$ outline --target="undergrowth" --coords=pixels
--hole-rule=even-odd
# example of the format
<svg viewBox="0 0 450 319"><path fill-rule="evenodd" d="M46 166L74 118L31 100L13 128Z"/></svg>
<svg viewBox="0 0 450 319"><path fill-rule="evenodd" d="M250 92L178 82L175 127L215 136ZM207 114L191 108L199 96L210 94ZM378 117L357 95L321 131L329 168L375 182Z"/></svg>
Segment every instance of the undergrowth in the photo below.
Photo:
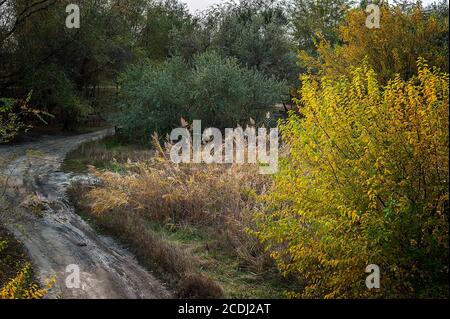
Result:
<svg viewBox="0 0 450 319"><path fill-rule="evenodd" d="M168 158L167 149L160 148L155 142L156 150L152 152L127 148L120 145L108 148L109 140L87 144L68 156L66 163L83 163L82 172L89 170L101 180L102 187L91 187L80 184L71 187L70 195L78 213L105 233L110 234L129 246L141 263L156 273L174 289L179 297L196 298L282 298L286 290L293 286L298 287L300 283L281 276L260 243L246 230L253 227L252 212L258 208L257 197L266 191L271 183L269 177L259 174L257 165L175 165Z"/></svg>

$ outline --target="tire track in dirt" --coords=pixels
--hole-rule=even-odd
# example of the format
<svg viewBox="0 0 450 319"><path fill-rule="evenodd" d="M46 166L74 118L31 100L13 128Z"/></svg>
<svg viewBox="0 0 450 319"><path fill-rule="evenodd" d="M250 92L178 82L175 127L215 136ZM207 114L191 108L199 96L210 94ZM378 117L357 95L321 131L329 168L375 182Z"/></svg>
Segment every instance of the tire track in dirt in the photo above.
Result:
<svg viewBox="0 0 450 319"><path fill-rule="evenodd" d="M66 154L83 143L114 134L113 128L97 132L73 136L44 136L39 141L10 146L0 146L0 158L7 158L14 153L14 157L2 173L8 180L8 187L5 192L15 214L5 214L2 218L8 229L23 243L31 258L38 279L42 282L47 278L57 275L57 280L48 297L53 298L170 298L171 294L162 283L137 263L133 255L110 238L99 234L75 213L66 196L66 191L70 183L71 176L59 170ZM71 264L77 265L80 270L81 288L67 288L65 284L66 267ZM37 202L40 206L39 214L33 211L32 206Z"/></svg>

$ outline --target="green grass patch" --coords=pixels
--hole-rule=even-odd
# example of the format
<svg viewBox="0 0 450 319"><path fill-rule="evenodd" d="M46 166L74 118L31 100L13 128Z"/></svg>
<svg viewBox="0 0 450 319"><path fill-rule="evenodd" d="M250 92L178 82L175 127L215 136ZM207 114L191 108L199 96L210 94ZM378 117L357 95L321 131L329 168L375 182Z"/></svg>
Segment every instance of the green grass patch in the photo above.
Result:
<svg viewBox="0 0 450 319"><path fill-rule="evenodd" d="M200 270L218 282L223 289L227 298L284 298L284 292L290 284L289 281L282 278L276 273L268 272L265 274L257 274L246 268L238 258L226 250L216 249L216 239L209 234L215 230L209 229L203 229L190 225L184 225L178 226L174 225L148 222L150 229L159 234L164 238L174 244L179 245L200 260Z"/></svg>
<svg viewBox="0 0 450 319"><path fill-rule="evenodd" d="M151 155L151 151L148 149L144 149L142 146L125 144L116 136L111 136L98 140L84 143L75 150L68 153L61 167L62 171L84 174L88 172L88 166L94 166L100 170L107 170L116 172L120 172L124 171L124 164L128 159L133 160L137 160Z"/></svg>

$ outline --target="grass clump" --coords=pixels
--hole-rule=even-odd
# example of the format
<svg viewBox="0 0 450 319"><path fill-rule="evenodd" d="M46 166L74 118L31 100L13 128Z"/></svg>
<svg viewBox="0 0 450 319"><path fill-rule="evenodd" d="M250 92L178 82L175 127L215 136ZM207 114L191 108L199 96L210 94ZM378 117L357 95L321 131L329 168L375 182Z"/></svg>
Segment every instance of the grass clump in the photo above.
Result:
<svg viewBox="0 0 450 319"><path fill-rule="evenodd" d="M77 185L71 188L70 193L79 213L103 231L114 236L127 245L144 265L157 273L177 291L179 297L196 298L270 298L282 297L289 286L301 284L282 277L261 245L246 229L253 228L252 213L259 206L257 198L271 185L270 177L258 174L258 165L229 165L213 164L175 165L168 159L167 148L163 149L157 146L153 157L142 157L140 151L134 151L128 154L134 159L127 158L127 150L113 149L100 154L116 153L100 156L102 162L93 172L101 181L101 186L92 187ZM90 164L96 161L95 157L89 157ZM111 161L115 162L116 168L111 168Z"/></svg>

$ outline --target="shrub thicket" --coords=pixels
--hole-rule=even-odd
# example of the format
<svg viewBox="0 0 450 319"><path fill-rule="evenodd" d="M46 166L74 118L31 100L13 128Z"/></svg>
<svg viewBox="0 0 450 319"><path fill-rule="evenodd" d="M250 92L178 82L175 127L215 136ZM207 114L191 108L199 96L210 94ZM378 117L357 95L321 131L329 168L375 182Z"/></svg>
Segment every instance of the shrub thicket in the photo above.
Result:
<svg viewBox="0 0 450 319"><path fill-rule="evenodd" d="M384 85L398 73L405 81L417 73L417 66L416 62L419 57L425 58L431 66L436 66L447 72L449 67L448 61L449 57L448 42L449 26L448 15L440 13L443 9L447 12L449 6L442 2L441 7L424 9L419 6L415 6L409 10L396 5L383 5L380 12L381 16L380 28L376 28L368 30L366 26L367 13L359 8L348 11L344 22L338 26L339 45L324 39L320 40L313 54L304 50L300 54L300 64L311 71L332 76L347 75L351 66L357 66L364 58L377 74L377 79Z"/></svg>
<svg viewBox="0 0 450 319"><path fill-rule="evenodd" d="M429 68L423 60L418 61L418 75L407 82L396 76L383 90L377 82L375 71L366 67L353 69L351 81L343 77L339 82L325 77L320 82L304 76L301 91L302 113L304 119L292 113L287 122L280 127L283 137L290 148L290 155L284 159L272 190L265 198L267 208L264 213L257 214L258 227L256 234L271 252L279 267L285 274L304 276L308 283L304 290L292 292L292 296L333 298L342 297L448 297L448 210L449 100L448 75ZM368 290L365 285L365 267L370 264L377 264L381 270L381 289Z"/></svg>
<svg viewBox="0 0 450 319"><path fill-rule="evenodd" d="M131 67L122 77L123 86L119 107L120 111L116 121L123 127L125 134L133 138L140 138L150 141L150 137L153 132L168 133L172 127L177 127L181 117L191 121L195 119L200 119L204 127L210 126L219 128L234 127L239 124L244 125L252 118L257 121L263 120L266 114L281 97L284 92L284 84L254 69L241 68L235 58L223 58L215 52L207 52L196 56L191 65L186 64L179 58L173 58L158 66L147 64Z"/></svg>

